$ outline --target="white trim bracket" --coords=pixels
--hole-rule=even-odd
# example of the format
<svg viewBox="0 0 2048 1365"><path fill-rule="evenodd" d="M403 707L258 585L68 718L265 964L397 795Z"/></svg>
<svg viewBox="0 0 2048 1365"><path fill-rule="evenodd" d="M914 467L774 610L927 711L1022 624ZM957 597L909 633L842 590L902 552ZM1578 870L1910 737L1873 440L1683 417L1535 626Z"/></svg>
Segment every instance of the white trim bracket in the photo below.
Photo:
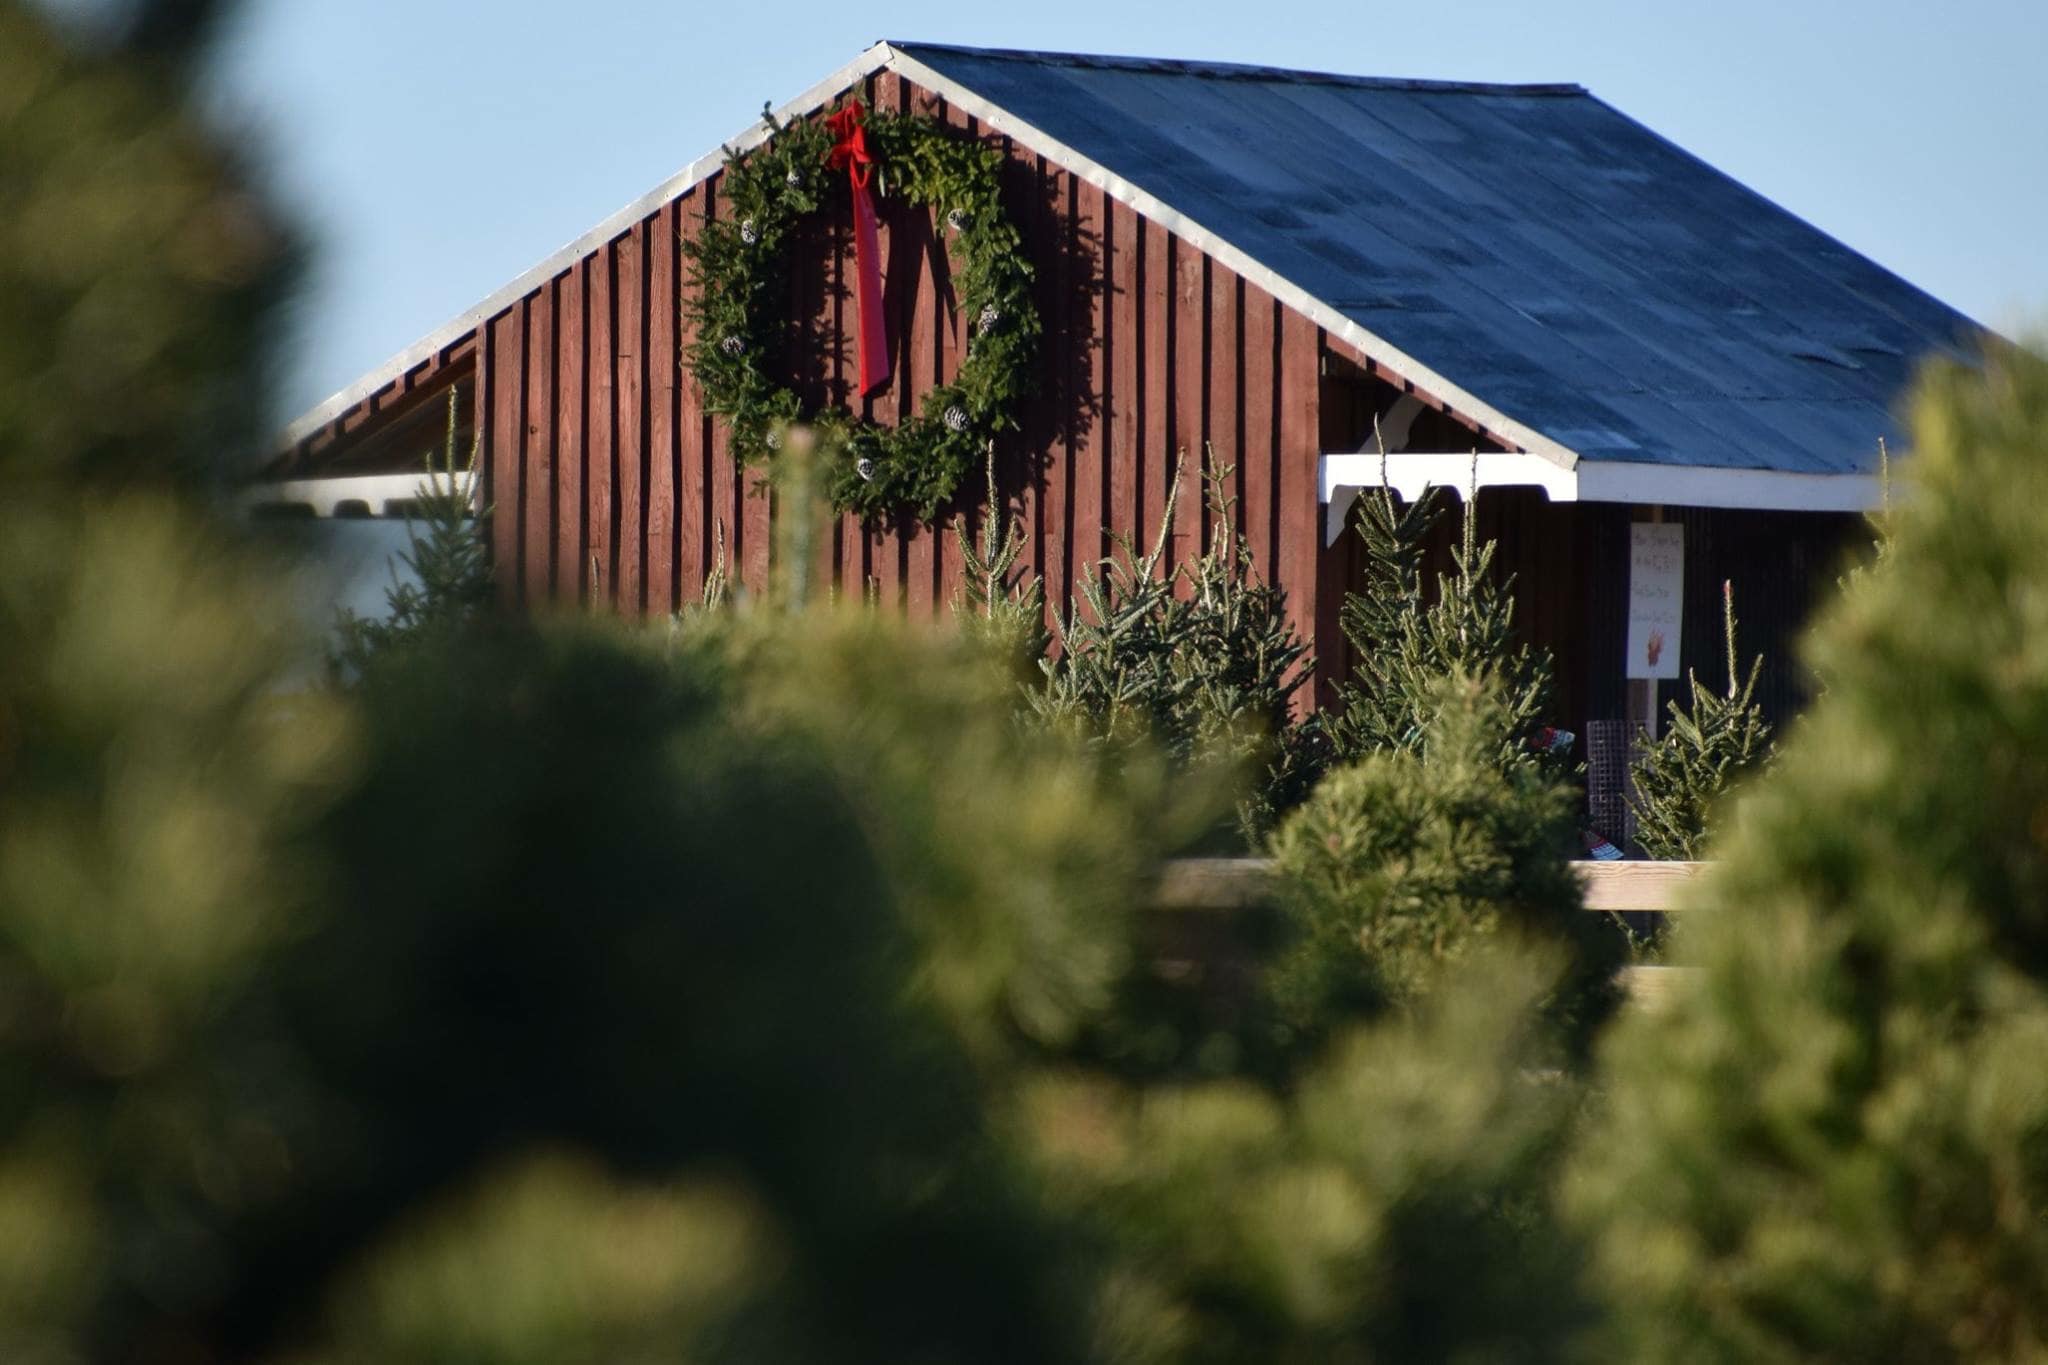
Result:
<svg viewBox="0 0 2048 1365"><path fill-rule="evenodd" d="M1834 513L1868 512L1881 505L1881 479L1867 474L1803 474L1766 470L1639 463L1581 461L1569 470L1536 455L1509 452L1429 453L1397 452L1383 456L1376 453L1326 454L1319 459L1318 498L1324 509L1325 546L1336 543L1359 491L1387 485L1410 502L1428 488L1540 487L1552 502L1593 502Z"/></svg>
<svg viewBox="0 0 2048 1365"><path fill-rule="evenodd" d="M476 480L469 471L459 470L452 474L430 473L344 476L257 483L244 493L244 505L251 510L273 507L308 507L314 517L329 518L340 516L403 517L410 503L450 486L444 481L452 478L454 488L474 500Z"/></svg>

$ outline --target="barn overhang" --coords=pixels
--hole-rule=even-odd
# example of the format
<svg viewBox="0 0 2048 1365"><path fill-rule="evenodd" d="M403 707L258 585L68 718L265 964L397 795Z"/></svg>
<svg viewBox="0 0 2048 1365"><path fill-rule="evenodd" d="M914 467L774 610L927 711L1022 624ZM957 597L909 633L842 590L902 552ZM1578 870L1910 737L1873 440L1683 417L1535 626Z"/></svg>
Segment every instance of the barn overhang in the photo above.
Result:
<svg viewBox="0 0 2048 1365"><path fill-rule="evenodd" d="M431 472L322 477L258 482L246 491L243 504L252 515L263 517L358 518L407 517L422 499L453 491L475 501L479 483L470 471L458 470L450 474Z"/></svg>
<svg viewBox="0 0 2048 1365"><path fill-rule="evenodd" d="M1432 486L1462 491L1494 487L1538 487L1554 502L1596 502L1758 510L1843 513L1873 510L1882 502L1881 479L1867 474L1820 474L1637 462L1578 460L1568 467L1542 456L1522 452L1388 453L1323 454L1319 461L1318 496L1324 512L1325 546L1335 543L1359 492L1385 486L1410 501Z"/></svg>

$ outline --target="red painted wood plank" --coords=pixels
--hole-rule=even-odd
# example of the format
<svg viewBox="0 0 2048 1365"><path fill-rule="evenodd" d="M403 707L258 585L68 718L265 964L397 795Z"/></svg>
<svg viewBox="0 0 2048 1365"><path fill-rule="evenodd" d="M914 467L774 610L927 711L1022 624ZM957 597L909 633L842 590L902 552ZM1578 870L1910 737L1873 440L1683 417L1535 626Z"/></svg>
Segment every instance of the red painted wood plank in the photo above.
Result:
<svg viewBox="0 0 2048 1365"><path fill-rule="evenodd" d="M615 242L615 309L614 352L616 360L617 492L615 500L616 604L623 613L636 617L643 612L645 596L643 495L647 458L644 410L647 318L644 263L645 222L630 230Z"/></svg>
<svg viewBox="0 0 2048 1365"><path fill-rule="evenodd" d="M722 542L725 568L730 584L739 585L738 557L741 547L741 528L738 516L742 491L729 446L725 422L707 413L705 423L704 468L708 498L702 530L706 572L718 564ZM713 176L703 187L703 213L705 221L717 221L724 216L725 206L719 192L721 177Z"/></svg>
<svg viewBox="0 0 2048 1365"><path fill-rule="evenodd" d="M1139 532L1141 541L1149 546L1165 527L1166 499L1176 462L1172 419L1173 376L1170 346L1175 281L1167 231L1156 222L1144 218L1140 280L1142 350L1140 360L1142 401L1139 414ZM1199 480L1192 472L1183 479L1182 499L1199 503ZM1170 575L1181 561L1179 551L1170 542L1160 571Z"/></svg>
<svg viewBox="0 0 2048 1365"><path fill-rule="evenodd" d="M906 267L902 305L895 315L907 324L906 373L899 378L900 409L898 423L912 421L927 393L938 383L940 368L941 297L938 258L941 248L930 213L920 206L904 206L897 219L897 231L915 245L915 251L895 258ZM934 532L913 520L904 527L905 563L904 600L913 620L927 620L933 615L937 559Z"/></svg>
<svg viewBox="0 0 2048 1365"><path fill-rule="evenodd" d="M1204 383L1210 353L1205 333L1206 287L1204 255L1181 240L1172 240L1171 350L1172 354L1171 448L1185 463L1184 491L1175 516L1176 559L1185 564L1203 552L1207 493L1202 477L1206 423Z"/></svg>
<svg viewBox="0 0 2048 1365"><path fill-rule="evenodd" d="M1243 345L1242 308L1243 281L1238 275L1213 261L1205 262L1208 301L1206 325L1209 342L1208 398L1205 429L1219 461L1234 468L1229 481L1232 497L1231 534L1244 534L1247 528L1244 497L1246 470L1242 372Z"/></svg>
<svg viewBox="0 0 2048 1365"><path fill-rule="evenodd" d="M557 301L556 416L557 485L553 513L555 540L553 563L555 595L566 602L585 601L589 590L584 491L587 482L586 369L588 319L585 288L590 266L587 259L576 262L560 277Z"/></svg>
<svg viewBox="0 0 2048 1365"><path fill-rule="evenodd" d="M1107 494L1109 389L1111 385L1108 357L1111 340L1106 334L1111 314L1108 237L1111 216L1106 192L1082 182L1075 182L1076 262L1085 277L1075 283L1085 295L1069 315L1085 345L1073 368L1079 384L1075 405L1078 428L1071 452L1071 524L1069 580L1070 593L1078 598L1081 583L1100 580L1100 563L1107 550L1108 499Z"/></svg>
<svg viewBox="0 0 2048 1365"><path fill-rule="evenodd" d="M680 296L676 323L677 377L677 429L676 538L678 606L700 601L712 540L709 512L709 427L702 406L702 394L683 357L694 335L694 325L680 313ZM683 243L698 235L705 196L692 191L677 203L677 256L683 257ZM686 271L679 285L679 295L685 298L691 290Z"/></svg>
<svg viewBox="0 0 2048 1365"><path fill-rule="evenodd" d="M1277 582L1287 591L1289 616L1299 637L1313 646L1319 639L1324 609L1318 576L1322 565L1321 520L1317 499L1320 446L1320 329L1294 309L1282 309L1280 342L1278 519L1280 537ZM1314 684L1295 695L1296 712L1318 704L1320 687Z"/></svg>
<svg viewBox="0 0 2048 1365"><path fill-rule="evenodd" d="M765 594L768 588L772 536L770 524L771 511L765 470L756 465L740 471L736 489L737 501L734 510L734 522L738 529L737 546L732 560L734 575L752 594Z"/></svg>
<svg viewBox="0 0 2048 1365"><path fill-rule="evenodd" d="M1270 582L1277 577L1277 431L1275 350L1278 306L1268 293L1247 281L1242 290L1242 387L1244 502L1245 527L1259 573Z"/></svg>
<svg viewBox="0 0 2048 1365"><path fill-rule="evenodd" d="M1142 400L1143 308L1138 270L1142 249L1142 220L1127 206L1117 201L1111 209L1108 342L1110 373L1106 403L1109 516L1112 532L1129 537L1143 551L1147 527L1140 524L1139 467L1142 460L1140 418Z"/></svg>
<svg viewBox="0 0 2048 1365"><path fill-rule="evenodd" d="M1040 566L1049 614L1067 612L1072 581L1077 433L1088 420L1083 382L1091 339L1076 329L1091 307L1082 247L1077 180L1059 167L1041 157L1037 170L1045 217L1045 250L1038 291L1042 325L1042 373L1050 394L1043 445L1043 467L1038 477Z"/></svg>
<svg viewBox="0 0 2048 1365"><path fill-rule="evenodd" d="M489 456L492 472L490 495L492 502L491 538L501 601L517 603L521 586L521 552L520 523L522 488L523 424L526 303L524 299L490 321L489 360L491 403Z"/></svg>
<svg viewBox="0 0 2048 1365"><path fill-rule="evenodd" d="M994 510L985 506L987 481L979 464L969 472L950 512L942 515L933 552L936 563L935 609L947 613L960 594L965 568L954 526L957 518L965 514L970 530ZM933 212L933 228L944 285L936 299L939 349L937 382L951 383L956 377L971 345L971 320L963 316L952 270L953 263L941 214ZM977 121L950 106L941 105L941 117L962 138L979 141L983 135ZM997 441L996 452L1000 466L1005 446L1015 446L1015 434L1006 434ZM1014 224L1018 221L1018 204L1008 199L1003 206ZM998 498L1003 497L1002 469L998 469ZM1000 149L1003 139L993 137L990 141Z"/></svg>
<svg viewBox="0 0 2048 1365"><path fill-rule="evenodd" d="M526 330L526 389L524 481L522 491L525 548L522 578L525 599L532 604L544 601L552 595L553 568L555 431L554 426L555 334L554 323L555 281L549 280L534 294Z"/></svg>
<svg viewBox="0 0 2048 1365"><path fill-rule="evenodd" d="M589 596L591 604L616 606L618 561L614 508L619 484L616 441L617 357L614 342L616 327L615 279L616 259L612 244L605 245L591 259L588 287L588 393L585 425L588 454L586 463L587 553L591 562Z"/></svg>
<svg viewBox="0 0 2048 1365"><path fill-rule="evenodd" d="M483 481L481 504L489 513L485 522L488 556L492 565L494 580L502 591L504 581L502 536L497 532L497 495L502 479L496 447L499 427L495 412L495 388L492 370L491 320L486 320L480 327L479 357L473 404L480 476Z"/></svg>
<svg viewBox="0 0 2048 1365"><path fill-rule="evenodd" d="M680 357L676 347L678 296L677 206L672 202L648 220L644 233L647 249L646 295L647 301L646 361L648 408L647 435L648 459L644 498L646 532L643 555L646 578L645 608L650 617L667 617L675 607L677 568L675 526L678 453L677 406Z"/></svg>
<svg viewBox="0 0 2048 1365"><path fill-rule="evenodd" d="M999 439L997 461L998 486L1025 546L1019 567L1028 573L1043 573L1042 513L1044 456L1051 439L1050 420L1056 387L1048 364L1049 350L1042 336L1028 395L1018 415L1019 429ZM1004 202L1019 231L1025 256L1037 273L1033 297L1042 319L1048 317L1046 282L1053 265L1046 209L1040 191L1039 159L1005 140L1002 174Z"/></svg>

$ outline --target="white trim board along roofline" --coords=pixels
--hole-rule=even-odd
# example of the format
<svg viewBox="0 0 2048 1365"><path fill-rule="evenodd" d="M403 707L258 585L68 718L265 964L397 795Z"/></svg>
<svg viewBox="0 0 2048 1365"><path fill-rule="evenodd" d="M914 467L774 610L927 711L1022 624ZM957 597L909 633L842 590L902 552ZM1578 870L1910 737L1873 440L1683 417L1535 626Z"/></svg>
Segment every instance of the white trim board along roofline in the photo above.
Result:
<svg viewBox="0 0 2048 1365"><path fill-rule="evenodd" d="M1319 459L1318 496L1325 509L1325 545L1334 544L1360 491L1385 485L1410 502L1428 488L1541 487L1552 502L1601 502L1738 509L1852 513L1874 510L1882 500L1881 479L1867 475L1817 475L1766 470L1587 461L1568 471L1522 452L1438 453L1403 452L1382 456L1376 453L1325 454Z"/></svg>

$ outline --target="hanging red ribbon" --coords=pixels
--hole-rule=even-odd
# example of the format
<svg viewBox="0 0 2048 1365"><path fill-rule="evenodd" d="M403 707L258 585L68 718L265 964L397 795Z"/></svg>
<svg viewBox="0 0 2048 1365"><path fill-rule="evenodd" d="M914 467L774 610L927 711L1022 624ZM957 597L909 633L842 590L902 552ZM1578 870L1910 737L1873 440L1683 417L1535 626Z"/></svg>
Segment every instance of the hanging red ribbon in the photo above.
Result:
<svg viewBox="0 0 2048 1365"><path fill-rule="evenodd" d="M885 318L877 218L871 188L876 162L865 137L864 112L859 104L850 102L824 122L837 140L827 163L834 169L844 166L849 174L854 215L860 392L863 396L888 383L892 373Z"/></svg>

